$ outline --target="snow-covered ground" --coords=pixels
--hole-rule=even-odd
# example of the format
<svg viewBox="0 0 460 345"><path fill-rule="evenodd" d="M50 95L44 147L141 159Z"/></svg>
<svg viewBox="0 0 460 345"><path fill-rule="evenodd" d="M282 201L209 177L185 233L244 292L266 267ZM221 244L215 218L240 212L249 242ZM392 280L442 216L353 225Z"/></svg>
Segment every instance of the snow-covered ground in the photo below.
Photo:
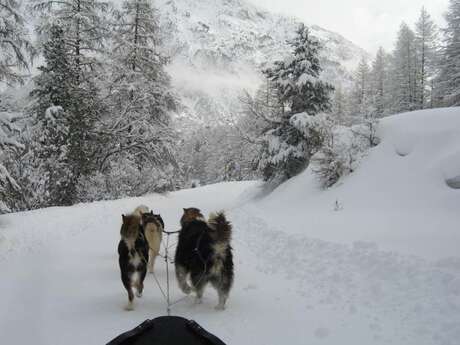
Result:
<svg viewBox="0 0 460 345"><path fill-rule="evenodd" d="M195 305L191 297L173 307L173 314L192 318L230 344L341 344L459 345L460 335L460 211L460 189L455 189L460 172L460 112L458 108L399 115L385 120L381 127L382 143L371 152L357 171L326 192L319 190L312 174L308 171L280 187L268 197L255 201L251 199L261 187L258 182L226 183L163 195L40 210L0 216L0 338L2 344L102 344L144 320L165 314L165 304L151 274L147 277L145 293L133 312L125 312L126 295L120 280L116 253L121 215L142 203L161 213L169 230L177 230L182 207L196 206L207 212L224 208L233 222L236 278L227 309L222 312L215 311L216 295L210 288L206 291L203 305ZM165 267L158 261L157 276L165 282ZM174 299L182 296L173 283ZM342 207L334 211L336 199Z"/></svg>

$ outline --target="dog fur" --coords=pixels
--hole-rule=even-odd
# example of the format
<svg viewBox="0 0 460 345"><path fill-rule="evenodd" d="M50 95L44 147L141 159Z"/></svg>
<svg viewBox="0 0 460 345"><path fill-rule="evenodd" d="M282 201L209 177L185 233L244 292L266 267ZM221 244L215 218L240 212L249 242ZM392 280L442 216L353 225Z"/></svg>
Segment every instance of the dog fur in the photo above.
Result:
<svg viewBox="0 0 460 345"><path fill-rule="evenodd" d="M195 208L184 209L184 213L181 219L181 228L175 258L176 276L179 286L184 293L189 294L193 291L196 293L196 300L200 304L205 287L209 282L217 290L219 299L216 309L223 310L233 283L234 276L233 265L233 257L231 245L231 238L232 226L227 220L223 212L212 214L207 222L199 209ZM191 287L186 280L190 277Z"/></svg>
<svg viewBox="0 0 460 345"><path fill-rule="evenodd" d="M121 238L118 246L119 260L119 265L121 273L121 280L128 294L128 304L125 310L133 310L134 292L138 298L142 296L144 285L143 285L147 270L148 244L145 238L141 224L141 218L136 211L130 215L122 215L122 224L120 232Z"/></svg>
<svg viewBox="0 0 460 345"><path fill-rule="evenodd" d="M139 217L140 218L142 218L142 215L145 213L149 213L149 209L148 207L144 205L137 206L133 213L133 215L135 215ZM142 225L142 220L141 223Z"/></svg>
<svg viewBox="0 0 460 345"><path fill-rule="evenodd" d="M164 228L164 224L163 220L159 214L157 215L151 211L148 213L142 213L142 221L145 237L147 241L149 248L148 267L148 271L152 274L154 270L155 258L159 255L163 232Z"/></svg>

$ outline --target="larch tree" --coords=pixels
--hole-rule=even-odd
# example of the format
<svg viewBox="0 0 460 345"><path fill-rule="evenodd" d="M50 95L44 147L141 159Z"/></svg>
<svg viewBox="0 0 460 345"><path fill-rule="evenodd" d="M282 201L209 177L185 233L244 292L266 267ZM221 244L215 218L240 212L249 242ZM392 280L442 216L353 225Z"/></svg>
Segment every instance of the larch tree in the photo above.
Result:
<svg viewBox="0 0 460 345"><path fill-rule="evenodd" d="M430 83L429 82L433 77L436 70L437 46L437 28L430 16L424 7L422 8L419 19L416 24L415 36L415 40L417 55L417 71L418 81L417 85L418 91L417 93L419 101L419 105L418 107L422 109L426 107L429 96L430 95L429 90Z"/></svg>
<svg viewBox="0 0 460 345"><path fill-rule="evenodd" d="M105 142L111 142L110 149L102 152L99 165L100 172L108 172L112 169L114 160L123 161L127 164L133 165L140 170L149 170L151 175L172 176L171 171L177 168L174 152L176 138L171 123L171 113L176 109L177 101L171 86L170 78L165 69L168 59L161 52L160 30L156 13L149 0L128 0L123 2L121 10L114 12L112 43L110 59L107 103L110 109L100 130ZM152 185L152 190L158 186Z"/></svg>
<svg viewBox="0 0 460 345"><path fill-rule="evenodd" d="M450 0L449 7L445 17L447 22L447 26L444 30L444 36L445 42L442 50L441 65L441 69L438 82L439 88L438 92L443 104L449 106L460 105L460 0Z"/></svg>
<svg viewBox="0 0 460 345"><path fill-rule="evenodd" d="M384 116L388 110L388 96L389 92L388 88L389 70L389 58L387 54L384 49L380 47L377 52L374 60L373 60L370 74L372 95L374 105L377 116L380 117Z"/></svg>
<svg viewBox="0 0 460 345"><path fill-rule="evenodd" d="M35 51L29 40L28 33L25 25L25 21L21 13L20 3L15 0L0 0L0 83L12 84L23 82L25 76L20 73L23 71L28 71L33 56Z"/></svg>
<svg viewBox="0 0 460 345"><path fill-rule="evenodd" d="M415 38L415 34L406 23L402 23L399 31L395 49L393 55L391 86L393 102L393 112L399 112L417 109L418 105L417 98L417 60Z"/></svg>

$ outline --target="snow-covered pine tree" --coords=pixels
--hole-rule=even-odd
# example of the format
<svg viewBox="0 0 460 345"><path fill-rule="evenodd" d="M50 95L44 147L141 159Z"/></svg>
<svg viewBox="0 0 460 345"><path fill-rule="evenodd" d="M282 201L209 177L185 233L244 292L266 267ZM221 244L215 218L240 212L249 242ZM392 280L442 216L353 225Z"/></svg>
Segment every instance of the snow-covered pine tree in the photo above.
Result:
<svg viewBox="0 0 460 345"><path fill-rule="evenodd" d="M402 23L399 31L395 49L393 55L393 60L391 76L391 85L393 104L393 112L399 112L417 109L419 105L417 97L417 60L415 38L415 34L406 23Z"/></svg>
<svg viewBox="0 0 460 345"><path fill-rule="evenodd" d="M270 119L270 125L263 138L264 142L261 158L259 162L259 169L263 174L264 180L276 185L298 174L308 166L311 157L319 147L321 139L318 133L297 127L296 124L302 125L308 122L299 120L300 115L296 117L298 121L291 121L294 115L302 113L306 118L330 109L330 94L333 89L331 85L320 80L321 67L319 61L319 53L321 46L318 40L311 35L309 30L303 23L298 29L295 37L292 41L288 42L292 48L291 55L284 60L276 61L271 68L264 71L264 73L278 93L278 101L282 106L280 111L276 118Z"/></svg>
<svg viewBox="0 0 460 345"><path fill-rule="evenodd" d="M177 106L177 102L171 87L170 78L164 69L168 59L162 55L160 47L160 29L155 11L148 0L128 0L123 2L121 11L114 11L114 19L109 71L110 73L107 101L110 110L100 130L105 142L110 142L109 147L101 152L99 159L99 170L108 174L117 172L111 171L111 163L115 160L126 160L127 164L135 164L136 168L143 169L151 174L155 171L160 172L165 169L169 170L178 167L174 155L175 135L171 125L171 113ZM158 187L151 184L151 191Z"/></svg>
<svg viewBox="0 0 460 345"><path fill-rule="evenodd" d="M72 188L74 189L80 177L91 174L96 168L96 155L105 144L99 140L94 131L95 122L104 114L104 108L99 96L100 92L97 86L100 70L100 54L108 35L108 30L105 20L109 7L107 3L99 0L64 0L60 1L46 0L32 0L31 8L41 14L41 20L37 26L37 31L44 37L49 34L53 25L57 24L62 28L64 45L68 48L66 53L69 70L73 70L72 79L67 81L71 87L71 97L67 108L63 107L63 111L68 114L68 158L71 169L72 180ZM70 195L75 201L76 193Z"/></svg>
<svg viewBox="0 0 460 345"><path fill-rule="evenodd" d="M329 102L330 92L334 89L331 85L320 80L319 77L322 70L319 59L319 53L321 49L321 45L318 39L311 35L310 30L302 23L297 30L295 38L287 43L293 48L290 58L289 56L286 60L275 61L272 68L265 70L264 73L271 82L275 83L276 88L279 92L281 101L284 105L288 113L295 114L303 112L307 112L311 114L315 114L329 109L330 105Z"/></svg>
<svg viewBox="0 0 460 345"><path fill-rule="evenodd" d="M34 49L29 40L27 31L24 19L20 12L20 3L15 0L0 0L0 83L4 82L8 84L22 82L24 77L20 72L24 70L28 70L31 61L30 60L34 53Z"/></svg>
<svg viewBox="0 0 460 345"><path fill-rule="evenodd" d="M372 96L373 100L372 100L377 116L381 117L387 113L388 109L388 95L389 91L388 88L389 58L387 54L381 46L377 52L374 60L372 63L372 67L370 75L371 83Z"/></svg>
<svg viewBox="0 0 460 345"><path fill-rule="evenodd" d="M438 83L439 87L438 93L444 105L452 106L456 105L460 105L460 0L450 0L449 7L445 17L447 22L447 26L444 30L444 35L445 43L442 50L441 69Z"/></svg>
<svg viewBox="0 0 460 345"><path fill-rule="evenodd" d="M40 74L34 78L35 88L30 95L36 100L33 108L34 124L30 150L34 153L28 156L32 160L31 165L42 178L43 185L41 188L47 192L41 201L45 204L39 206L71 205L75 199L75 180L73 176L72 165L69 156L71 152L70 145L70 130L75 103L79 102L74 93L75 89L76 72L69 60L69 49L65 42L64 33L61 27L53 24L50 29L49 37L42 50L45 61L45 65L39 67Z"/></svg>
<svg viewBox="0 0 460 345"><path fill-rule="evenodd" d="M355 72L354 77L354 86L351 94L352 100L351 102L353 110L351 115L352 117L352 122L360 122L363 116L369 112L369 108L373 107L372 100L373 93L371 81L371 72L366 58L363 56Z"/></svg>
<svg viewBox="0 0 460 345"><path fill-rule="evenodd" d="M337 122L344 125L349 122L349 109L350 105L348 101L347 90L345 89L340 84L335 87L334 95L332 102L332 113Z"/></svg>
<svg viewBox="0 0 460 345"><path fill-rule="evenodd" d="M415 40L417 55L417 75L418 79L417 88L417 95L419 100L419 104L418 108L425 108L430 96L429 87L430 85L429 80L433 78L436 70L437 60L437 28L430 16L424 7L421 10L420 16L416 24L415 36Z"/></svg>
<svg viewBox="0 0 460 345"><path fill-rule="evenodd" d="M10 211L11 204L21 189L16 180L12 177L10 173L3 163L6 158L6 155L12 150L14 151L23 149L23 145L16 140L14 133L19 132L19 128L15 127L14 121L15 117L13 113L0 111L0 214L5 213Z"/></svg>

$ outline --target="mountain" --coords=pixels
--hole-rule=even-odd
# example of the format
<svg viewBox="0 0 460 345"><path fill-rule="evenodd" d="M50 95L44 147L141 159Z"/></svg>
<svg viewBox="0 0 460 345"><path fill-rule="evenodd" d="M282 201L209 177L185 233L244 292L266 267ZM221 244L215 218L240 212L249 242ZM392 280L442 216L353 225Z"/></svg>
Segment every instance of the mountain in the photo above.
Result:
<svg viewBox="0 0 460 345"><path fill-rule="evenodd" d="M235 113L236 101L242 89L255 90L261 81L260 69L290 52L286 41L294 35L300 20L268 12L242 0L157 0L154 6L158 8L164 33L165 52L173 58L169 71L185 106L183 113L178 116L179 127L191 122L198 125L220 123ZM362 57L368 53L340 35L315 25L309 25L313 34L323 42L322 63L324 70L322 78L334 84L340 83L346 88L351 82L351 71Z"/></svg>

